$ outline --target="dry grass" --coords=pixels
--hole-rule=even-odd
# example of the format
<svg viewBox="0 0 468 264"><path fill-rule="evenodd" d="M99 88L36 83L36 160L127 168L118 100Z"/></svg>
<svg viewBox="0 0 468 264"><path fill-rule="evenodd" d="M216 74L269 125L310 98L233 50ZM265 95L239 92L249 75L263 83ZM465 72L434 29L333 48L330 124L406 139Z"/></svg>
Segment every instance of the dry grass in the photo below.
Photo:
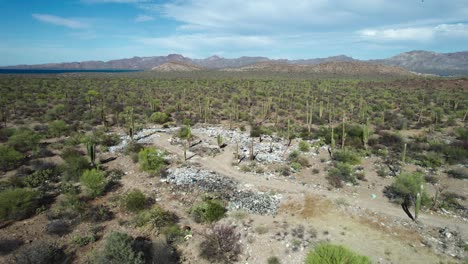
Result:
<svg viewBox="0 0 468 264"><path fill-rule="evenodd" d="M281 206L279 210L281 213L285 213L297 215L304 219L316 217L320 217L326 215L332 207L332 203L329 201L321 198L315 195L306 195L303 201L291 200L285 202Z"/></svg>

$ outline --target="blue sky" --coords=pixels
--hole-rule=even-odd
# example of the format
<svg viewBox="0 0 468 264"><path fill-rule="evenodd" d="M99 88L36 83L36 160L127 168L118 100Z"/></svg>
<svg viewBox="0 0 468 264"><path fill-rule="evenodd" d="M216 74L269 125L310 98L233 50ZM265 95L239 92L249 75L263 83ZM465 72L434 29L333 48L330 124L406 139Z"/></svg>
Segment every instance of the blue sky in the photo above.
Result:
<svg viewBox="0 0 468 264"><path fill-rule="evenodd" d="M243 56L266 56L272 58L287 58L291 59L324 57L343 54L362 59L381 58L412 50L429 50L437 52L450 52L468 50L468 0L251 0L28 0L0 0L0 65L30 64L56 62L92 60L107 60L137 56L155 56L175 53L194 58L204 58L215 54L227 58Z"/></svg>

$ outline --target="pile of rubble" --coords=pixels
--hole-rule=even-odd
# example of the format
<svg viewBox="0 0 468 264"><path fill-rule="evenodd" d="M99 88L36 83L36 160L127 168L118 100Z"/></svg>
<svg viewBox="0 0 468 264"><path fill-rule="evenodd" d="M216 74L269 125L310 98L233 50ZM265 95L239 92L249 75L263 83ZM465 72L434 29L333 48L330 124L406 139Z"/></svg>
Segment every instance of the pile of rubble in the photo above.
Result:
<svg viewBox="0 0 468 264"><path fill-rule="evenodd" d="M251 138L248 133L235 130L229 130L222 127L209 127L203 128L194 128L192 132L206 135L213 138L222 137L223 141L229 144L239 144L239 155L249 157L250 155L250 150L253 140L254 144L254 155L256 155L256 160L260 162L273 163L273 162L278 163L285 162L287 157L291 150L296 148L296 146L287 147L285 142L282 138L274 136L262 135L262 141L260 142L259 138Z"/></svg>
<svg viewBox="0 0 468 264"><path fill-rule="evenodd" d="M178 168L172 168L167 171L168 172L167 177L162 180L181 187L191 187L195 186L206 192L213 192L221 194L223 198L227 199L231 197L232 193L234 193L236 189L238 184L233 180L227 177L224 177L214 172L200 169L192 167L182 167Z"/></svg>
<svg viewBox="0 0 468 264"><path fill-rule="evenodd" d="M172 168L168 170L167 177L161 181L168 182L182 188L192 190L194 186L206 192L216 193L229 202L229 208L232 210L242 210L256 214L276 214L281 197L277 195L273 196L268 194L251 190L238 190L239 183L230 178L220 175L215 172L191 167L180 167L178 168Z"/></svg>
<svg viewBox="0 0 468 264"><path fill-rule="evenodd" d="M168 133L172 132L177 129L175 128L166 128L168 129L160 128L154 128L156 127L151 128L143 129L137 132L134 136L134 141L141 144L151 144L155 142L159 137L160 136L155 133ZM124 134L120 136L120 142L118 145L109 147L109 152L112 153L118 152L123 150L131 141L131 137L128 135Z"/></svg>
<svg viewBox="0 0 468 264"><path fill-rule="evenodd" d="M276 195L274 196L265 193L249 191L237 191L230 200L229 207L232 210L243 210L255 214L267 215L271 215L276 213L280 202L281 197Z"/></svg>

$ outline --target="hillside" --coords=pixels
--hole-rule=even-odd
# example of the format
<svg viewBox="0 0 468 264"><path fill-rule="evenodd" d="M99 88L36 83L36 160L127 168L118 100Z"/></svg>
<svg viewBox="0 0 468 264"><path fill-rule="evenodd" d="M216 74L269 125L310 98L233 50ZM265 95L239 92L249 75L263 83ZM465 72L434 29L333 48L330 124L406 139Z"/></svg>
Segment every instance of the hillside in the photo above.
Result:
<svg viewBox="0 0 468 264"><path fill-rule="evenodd" d="M399 54L389 58L364 61L343 55L322 58L293 60L283 59L274 60L264 57L253 57L225 58L218 56L213 56L203 59L193 59L177 54L172 54L165 56L137 57L106 61L91 61L77 62L55 63L31 65L20 65L5 67L1 67L7 69L77 69L81 70L100 69L120 70L124 69L139 70L150 70L169 62L174 63L183 63L202 68L215 70L226 69L238 71L244 71L258 69L286 72L307 72L309 71L319 73L323 72L330 73L346 72L348 74L361 71L368 72L381 72L394 74L395 73L401 74L402 69L388 68L382 68L380 65L394 66L418 73L444 75L468 75L468 51L452 53L437 53L426 51L412 51ZM326 63L333 63L314 70L302 67L304 65L313 66ZM370 63L378 66L369 66L361 63ZM340 64L344 62L358 64ZM357 70L353 69L354 65L359 68ZM171 70L171 67L164 67Z"/></svg>
<svg viewBox="0 0 468 264"><path fill-rule="evenodd" d="M262 62L247 66L234 69L226 69L226 71L235 71L244 72L253 71L276 72L305 73L317 74L336 75L368 76L384 75L387 76L410 76L414 74L402 68L392 66L380 65L376 65L368 63L354 61L356 62L328 62L315 65L305 65L271 62Z"/></svg>
<svg viewBox="0 0 468 264"><path fill-rule="evenodd" d="M180 72L186 72L197 71L201 70L201 68L195 65L190 64L186 63L176 62L167 62L165 63L160 65L152 68L151 70L153 71L162 72L169 72L173 71Z"/></svg>
<svg viewBox="0 0 468 264"><path fill-rule="evenodd" d="M412 51L410 52L402 53L386 59L374 60L368 62L401 67L415 72L442 75L468 75L468 52L444 53L439 53L424 51Z"/></svg>

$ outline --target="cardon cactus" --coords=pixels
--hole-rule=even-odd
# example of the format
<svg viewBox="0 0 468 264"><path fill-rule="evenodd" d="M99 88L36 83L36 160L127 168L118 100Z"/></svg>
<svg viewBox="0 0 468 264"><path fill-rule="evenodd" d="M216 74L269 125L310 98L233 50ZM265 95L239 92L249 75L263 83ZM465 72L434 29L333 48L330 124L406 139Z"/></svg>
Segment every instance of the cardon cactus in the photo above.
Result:
<svg viewBox="0 0 468 264"><path fill-rule="evenodd" d="M89 141L88 143L87 141L87 153L89 158L92 165L95 166L96 152L96 144L93 142Z"/></svg>

